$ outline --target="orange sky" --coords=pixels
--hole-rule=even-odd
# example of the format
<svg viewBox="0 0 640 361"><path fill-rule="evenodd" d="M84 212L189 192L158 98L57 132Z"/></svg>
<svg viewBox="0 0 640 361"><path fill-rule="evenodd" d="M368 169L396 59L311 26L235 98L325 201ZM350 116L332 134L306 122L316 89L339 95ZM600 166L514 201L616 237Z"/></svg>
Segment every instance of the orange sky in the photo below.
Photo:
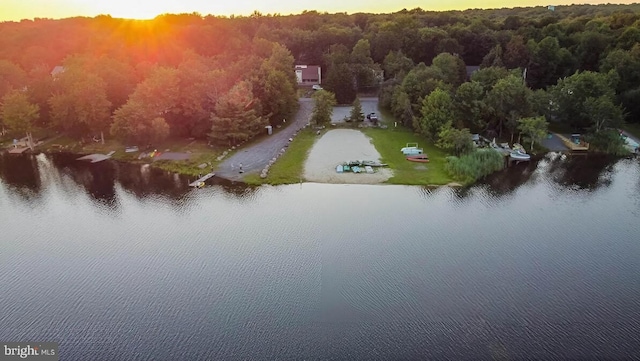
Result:
<svg viewBox="0 0 640 361"><path fill-rule="evenodd" d="M101 14L109 14L115 17L148 19L163 13L185 13L198 12L203 15L211 14L218 15L247 15L257 10L265 14L272 13L288 14L311 10L353 13L358 12L381 13L395 12L404 8L410 9L420 7L426 10L448 10L452 9L520 7L570 4L574 1L546 2L542 0L487 0L483 1L471 0L452 0L448 1L422 0L329 0L314 1L308 0L281 0L266 2L260 2L253 0L233 0L229 1L219 0L0 0L0 21L40 18L62 18L76 16L95 16ZM593 4L608 2L604 1L588 1Z"/></svg>

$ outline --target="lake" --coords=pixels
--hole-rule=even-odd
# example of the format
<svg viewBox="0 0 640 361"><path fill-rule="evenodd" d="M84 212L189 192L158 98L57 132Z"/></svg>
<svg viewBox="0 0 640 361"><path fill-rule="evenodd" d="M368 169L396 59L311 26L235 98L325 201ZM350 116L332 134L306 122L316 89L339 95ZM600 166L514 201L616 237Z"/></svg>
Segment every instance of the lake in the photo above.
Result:
<svg viewBox="0 0 640 361"><path fill-rule="evenodd" d="M552 154L539 161L513 167L467 189L432 189L412 186L303 184L254 188L217 180L209 188L189 189L189 179L142 166L111 162L84 164L67 155L0 156L0 341L59 342L61 360L367 360L618 359L640 357L640 160L618 160L589 155L561 158Z"/></svg>

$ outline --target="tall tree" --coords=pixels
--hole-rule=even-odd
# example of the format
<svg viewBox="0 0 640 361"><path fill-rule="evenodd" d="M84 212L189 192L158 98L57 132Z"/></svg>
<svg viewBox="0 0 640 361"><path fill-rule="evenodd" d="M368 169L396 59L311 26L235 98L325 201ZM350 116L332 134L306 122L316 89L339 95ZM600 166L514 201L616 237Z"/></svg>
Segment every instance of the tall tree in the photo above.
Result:
<svg viewBox="0 0 640 361"><path fill-rule="evenodd" d="M311 122L317 126L327 124L331 121L331 116L333 112L333 108L336 104L336 100L334 94L328 91L324 90L320 90L315 92L313 96L314 102L314 106L311 119Z"/></svg>
<svg viewBox="0 0 640 361"><path fill-rule="evenodd" d="M95 74L85 72L81 67L70 67L65 70L56 81L54 94L49 101L51 108L51 117L52 123L62 130L78 135L83 135L87 132L102 134L110 125L110 110L111 103L107 100L105 82Z"/></svg>
<svg viewBox="0 0 640 361"><path fill-rule="evenodd" d="M484 101L484 92L482 86L479 82L472 81L461 84L456 91L455 98L455 112L457 119L461 120L464 126L468 127L478 132L485 130L487 123L484 118L484 117L487 112L487 107Z"/></svg>
<svg viewBox="0 0 640 361"><path fill-rule="evenodd" d="M39 109L38 105L30 103L25 92L17 90L13 90L5 94L2 100L2 104L1 113L4 124L10 129L16 132L25 134L29 140L28 143L31 149L33 146L33 142L31 134L35 123L39 116Z"/></svg>
<svg viewBox="0 0 640 361"><path fill-rule="evenodd" d="M443 76L443 81L456 87L463 83L466 79L466 69L464 61L458 56L447 53L441 53L434 58L432 63L433 67L439 69Z"/></svg>
<svg viewBox="0 0 640 361"><path fill-rule="evenodd" d="M528 116L531 114L530 95L531 90L524 85L523 79L514 75L510 75L507 77L499 80L489 93L487 97L488 104L493 108L497 121L497 128L501 137L504 128L510 131L512 139L517 126L517 119Z"/></svg>
<svg viewBox="0 0 640 361"><path fill-rule="evenodd" d="M256 100L253 96L250 82L242 81L237 84L225 95L219 99L215 108L215 112L211 116L212 126L210 136L211 140L219 144L228 145L233 145L250 139L263 132L268 123L268 119L259 115L254 107Z"/></svg>
<svg viewBox="0 0 640 361"><path fill-rule="evenodd" d="M355 122L360 122L364 121L364 113L362 112L362 108L360 100L357 98L353 101L352 107L350 113L349 120Z"/></svg>
<svg viewBox="0 0 640 361"><path fill-rule="evenodd" d="M436 89L427 96L422 103L420 123L420 129L423 134L433 141L437 141L439 134L443 127L447 127L451 125L454 116L453 109L453 103L451 97L447 91L440 89Z"/></svg>
<svg viewBox="0 0 640 361"><path fill-rule="evenodd" d="M401 79L415 66L412 60L404 55L401 51L390 51L385 58L383 64L383 68L385 72L385 78L396 78Z"/></svg>
<svg viewBox="0 0 640 361"><path fill-rule="evenodd" d="M518 130L524 134L530 141L531 145L530 149L532 150L535 142L540 142L547 136L548 132L548 123L543 116L534 117L522 118L517 120L518 124Z"/></svg>

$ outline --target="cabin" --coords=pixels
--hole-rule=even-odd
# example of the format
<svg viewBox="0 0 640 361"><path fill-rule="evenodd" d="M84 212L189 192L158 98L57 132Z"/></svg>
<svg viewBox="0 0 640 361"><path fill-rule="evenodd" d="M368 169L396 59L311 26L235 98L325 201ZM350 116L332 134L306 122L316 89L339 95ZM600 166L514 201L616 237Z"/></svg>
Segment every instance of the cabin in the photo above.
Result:
<svg viewBox="0 0 640 361"><path fill-rule="evenodd" d="M295 65L295 72L298 85L317 85L321 84L321 67L317 65Z"/></svg>
<svg viewBox="0 0 640 361"><path fill-rule="evenodd" d="M65 68L62 66L59 65L54 67L50 74L51 74L51 76L55 78L56 77L65 72Z"/></svg>

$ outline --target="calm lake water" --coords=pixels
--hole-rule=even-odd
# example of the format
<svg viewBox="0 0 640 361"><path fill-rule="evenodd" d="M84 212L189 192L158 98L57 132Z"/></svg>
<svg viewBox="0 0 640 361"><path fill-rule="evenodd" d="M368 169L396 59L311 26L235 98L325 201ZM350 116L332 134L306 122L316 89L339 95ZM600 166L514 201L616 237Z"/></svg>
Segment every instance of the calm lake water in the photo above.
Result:
<svg viewBox="0 0 640 361"><path fill-rule="evenodd" d="M0 161L0 341L59 341L61 360L345 360L636 359L640 359L640 159L614 160L591 156L548 159L514 167L466 190L394 186L304 184L258 188L222 183L198 190L188 189L188 179L139 166L106 162L86 165L68 156L1 156Z"/></svg>

